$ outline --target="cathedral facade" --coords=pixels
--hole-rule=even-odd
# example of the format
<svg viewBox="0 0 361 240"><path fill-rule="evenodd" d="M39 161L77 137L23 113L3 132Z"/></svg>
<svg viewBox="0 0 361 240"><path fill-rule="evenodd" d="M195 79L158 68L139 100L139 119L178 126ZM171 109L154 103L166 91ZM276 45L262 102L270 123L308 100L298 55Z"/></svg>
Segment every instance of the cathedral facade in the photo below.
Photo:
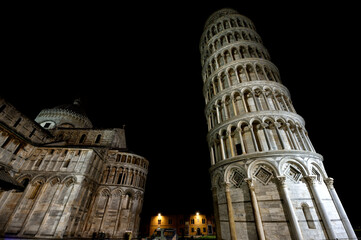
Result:
<svg viewBox="0 0 361 240"><path fill-rule="evenodd" d="M324 167L322 156L316 152L308 136L303 118L295 112L288 89L281 82L278 69L270 60L269 54L256 30L251 20L232 9L222 9L212 14L206 22L200 44L204 96L206 102L205 113L208 125L207 141L209 145L211 160L210 170L217 232L217 239L237 240L246 239L357 239L355 234L333 185L333 179L328 176Z"/></svg>
<svg viewBox="0 0 361 240"><path fill-rule="evenodd" d="M34 120L28 118L9 103L0 97L0 179L11 186L0 189L0 238L4 236L26 238L89 238L99 233L106 237L121 239L128 235L137 236L140 222L140 213L142 209L144 192L149 163L145 158L127 150L124 129L115 128L111 129L99 129L93 128L92 124L77 100L73 103L42 110Z"/></svg>

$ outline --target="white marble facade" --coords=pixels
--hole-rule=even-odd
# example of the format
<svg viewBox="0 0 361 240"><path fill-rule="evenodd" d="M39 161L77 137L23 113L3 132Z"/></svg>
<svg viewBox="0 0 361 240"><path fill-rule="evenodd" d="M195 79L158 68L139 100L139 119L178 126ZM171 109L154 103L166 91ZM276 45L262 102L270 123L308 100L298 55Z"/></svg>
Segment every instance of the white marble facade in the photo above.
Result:
<svg viewBox="0 0 361 240"><path fill-rule="evenodd" d="M206 103L205 111L209 131L207 136L211 159L211 176L217 232L217 239L233 240L250 239L357 239L341 203L333 186L333 179L327 176L323 163L323 157L315 151L306 131L304 119L297 114L292 104L289 91L281 82L278 69L271 61L267 51L251 20L232 9L221 9L210 16L206 22L200 44L202 71L204 86L203 91Z"/></svg>
<svg viewBox="0 0 361 240"><path fill-rule="evenodd" d="M131 232L134 238L138 233L146 178L148 171L148 161L143 157L127 151L124 129L95 129L81 107L79 101L44 110L40 112L35 121L28 118L3 99L0 99L0 167L8 172L12 177L25 186L25 191L9 190L0 190L0 236L27 238L91 238L94 233L102 232L107 237L121 239Z"/></svg>

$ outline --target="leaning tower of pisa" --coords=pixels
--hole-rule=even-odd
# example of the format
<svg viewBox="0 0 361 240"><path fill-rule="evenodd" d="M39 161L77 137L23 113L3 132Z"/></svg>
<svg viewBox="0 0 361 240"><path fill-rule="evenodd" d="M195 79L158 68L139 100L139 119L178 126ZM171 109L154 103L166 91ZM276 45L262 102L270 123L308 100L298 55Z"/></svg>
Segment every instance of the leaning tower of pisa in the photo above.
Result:
<svg viewBox="0 0 361 240"><path fill-rule="evenodd" d="M251 20L232 9L222 9L212 14L206 22L200 44L202 71L204 86L203 91L206 103L205 112L208 125L207 141L209 145L211 161L210 169L217 231L217 239L357 239L333 185L333 179L327 176L323 163L323 157L315 151L305 128L305 121L294 109L288 89L281 83L279 71L271 61L269 54L256 30Z"/></svg>

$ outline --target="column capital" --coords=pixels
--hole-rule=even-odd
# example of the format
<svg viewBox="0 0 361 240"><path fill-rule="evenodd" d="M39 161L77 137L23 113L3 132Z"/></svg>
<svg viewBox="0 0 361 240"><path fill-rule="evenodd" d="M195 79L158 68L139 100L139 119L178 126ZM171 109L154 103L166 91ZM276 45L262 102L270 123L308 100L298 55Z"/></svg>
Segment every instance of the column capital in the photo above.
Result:
<svg viewBox="0 0 361 240"><path fill-rule="evenodd" d="M280 128L282 126L281 123L277 122L273 122L273 124L276 128Z"/></svg>
<svg viewBox="0 0 361 240"><path fill-rule="evenodd" d="M315 175L308 175L310 176L305 176L304 178L308 183L313 185L317 183L318 181L317 180L317 176Z"/></svg>
<svg viewBox="0 0 361 240"><path fill-rule="evenodd" d="M250 190L254 191L254 187L255 188L253 183L253 179L251 178L245 178L244 181L247 182L248 185Z"/></svg>
<svg viewBox="0 0 361 240"><path fill-rule="evenodd" d="M278 180L278 181L280 185L280 186L285 187L286 187L286 177L284 176L279 176L275 178Z"/></svg>
<svg viewBox="0 0 361 240"><path fill-rule="evenodd" d="M222 184L225 190L225 192L229 192L231 185L231 183L227 182L225 182Z"/></svg>
<svg viewBox="0 0 361 240"><path fill-rule="evenodd" d="M334 182L334 179L332 178L326 178L324 181L326 185L328 188L328 189L333 190L334 188L334 184L333 186Z"/></svg>
<svg viewBox="0 0 361 240"><path fill-rule="evenodd" d="M260 126L264 129L268 127L270 125L266 123L261 123Z"/></svg>

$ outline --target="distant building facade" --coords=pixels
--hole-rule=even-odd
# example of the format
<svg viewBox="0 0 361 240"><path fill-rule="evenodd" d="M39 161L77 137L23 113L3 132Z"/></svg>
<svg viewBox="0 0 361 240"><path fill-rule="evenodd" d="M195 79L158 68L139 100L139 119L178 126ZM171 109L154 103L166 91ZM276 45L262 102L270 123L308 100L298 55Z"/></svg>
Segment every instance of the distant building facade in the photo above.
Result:
<svg viewBox="0 0 361 240"><path fill-rule="evenodd" d="M205 114L208 122L208 141L211 159L211 166L210 170L217 232L217 239L237 240L244 239L357 239L333 185L333 179L327 176L323 163L323 157L315 151L305 128L305 121L294 109L288 89L281 83L279 71L271 61L269 54L256 30L251 20L232 9L222 9L211 15L206 22L200 44L203 82L204 86L203 91L206 102Z"/></svg>
<svg viewBox="0 0 361 240"><path fill-rule="evenodd" d="M42 110L34 121L25 116L9 103L0 97L0 179L2 183L13 184L14 188L5 187L0 189L0 237L9 236L27 238L71 238L92 237L94 233L102 232L106 237L122 239L126 234L132 233L133 238L137 236L138 232L144 192L149 163L145 158L127 150L124 129L95 129L77 100L73 103ZM23 187L23 191L18 189Z"/></svg>
<svg viewBox="0 0 361 240"><path fill-rule="evenodd" d="M171 215L165 215L159 214L156 216L152 216L150 220L149 229L149 237L153 234L156 229L161 228L169 228L176 229L178 236L206 236L215 234L215 225L214 216L197 213L194 214L190 214L184 215L185 214Z"/></svg>

